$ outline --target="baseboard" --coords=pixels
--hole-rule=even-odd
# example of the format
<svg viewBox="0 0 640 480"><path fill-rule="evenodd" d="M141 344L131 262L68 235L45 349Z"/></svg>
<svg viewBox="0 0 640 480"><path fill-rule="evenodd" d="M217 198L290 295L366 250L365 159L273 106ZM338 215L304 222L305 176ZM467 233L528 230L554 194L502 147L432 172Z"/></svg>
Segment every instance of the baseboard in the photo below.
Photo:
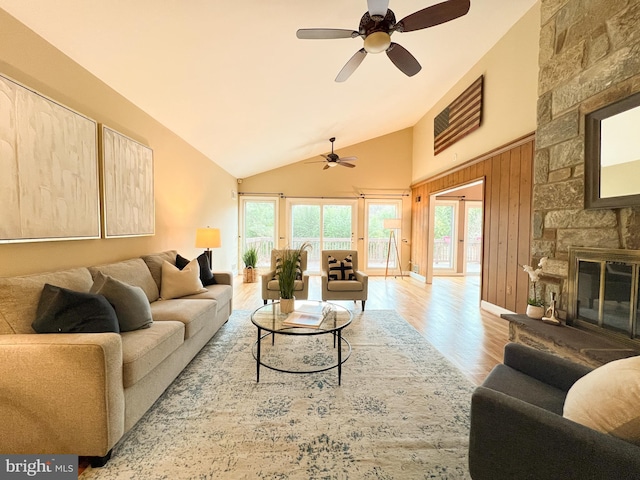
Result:
<svg viewBox="0 0 640 480"><path fill-rule="evenodd" d="M488 312L497 316L504 314L512 314L516 313L501 307L482 300L481 303L480 308Z"/></svg>
<svg viewBox="0 0 640 480"><path fill-rule="evenodd" d="M414 272L409 272L409 276L424 283L426 283L426 277Z"/></svg>

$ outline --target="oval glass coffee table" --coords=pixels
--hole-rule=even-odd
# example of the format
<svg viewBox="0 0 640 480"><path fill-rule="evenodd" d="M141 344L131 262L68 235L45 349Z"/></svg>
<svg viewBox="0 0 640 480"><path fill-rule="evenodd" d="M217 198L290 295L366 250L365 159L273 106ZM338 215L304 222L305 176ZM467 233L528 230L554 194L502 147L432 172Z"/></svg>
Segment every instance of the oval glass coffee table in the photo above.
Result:
<svg viewBox="0 0 640 480"><path fill-rule="evenodd" d="M261 366L280 372L291 373L316 373L336 368L338 372L338 384L341 385L341 377L342 365L349 357L351 353L351 345L342 335L342 330L352 322L352 313L344 307L328 302L306 300L295 302L295 311L288 314L280 313L280 303L276 301L263 306L254 311L251 316L251 321L257 328L257 339L252 350L253 355L256 360L256 378L259 383ZM264 338L271 336L271 344L276 350L275 339L276 335L303 336L309 337L326 334L333 335L333 348L337 350L337 362L331 362L328 366L324 364L312 369L296 370L288 369L265 362L261 357L261 345ZM343 341L347 347L344 356L342 351ZM315 352L321 354L324 352Z"/></svg>

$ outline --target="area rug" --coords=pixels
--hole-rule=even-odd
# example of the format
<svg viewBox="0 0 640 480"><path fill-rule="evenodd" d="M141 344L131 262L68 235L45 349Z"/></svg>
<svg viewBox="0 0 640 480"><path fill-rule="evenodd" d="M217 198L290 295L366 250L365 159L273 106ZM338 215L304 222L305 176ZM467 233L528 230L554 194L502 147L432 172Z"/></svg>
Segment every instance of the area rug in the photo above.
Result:
<svg viewBox="0 0 640 480"><path fill-rule="evenodd" d="M473 385L411 326L394 311L379 310L355 313L353 323L343 331L352 346L351 356L343 366L342 385L338 386L337 369L311 374L289 374L261 368L260 382L256 383L256 365L252 354L257 332L246 311L235 311L229 320L138 423L115 448L111 459L104 468L85 470L80 479L386 479L466 479L470 400ZM299 338L277 336L275 346L263 340L265 360L282 367L312 369L336 360L331 335Z"/></svg>

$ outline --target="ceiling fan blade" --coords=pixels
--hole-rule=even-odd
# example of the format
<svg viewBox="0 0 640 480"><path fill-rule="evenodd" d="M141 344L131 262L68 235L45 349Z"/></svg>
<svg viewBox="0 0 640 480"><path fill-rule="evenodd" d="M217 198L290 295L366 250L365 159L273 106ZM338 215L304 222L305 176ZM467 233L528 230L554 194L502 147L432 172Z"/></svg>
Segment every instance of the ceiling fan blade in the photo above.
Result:
<svg viewBox="0 0 640 480"><path fill-rule="evenodd" d="M357 165L349 164L351 163L340 162L339 165L351 168L353 168Z"/></svg>
<svg viewBox="0 0 640 480"><path fill-rule="evenodd" d="M400 45L392 42L389 48L386 52L389 59L393 62L395 66L408 76L412 76L418 73L422 68L420 64L410 52Z"/></svg>
<svg viewBox="0 0 640 480"><path fill-rule="evenodd" d="M328 164L324 166L323 169L324 170L329 169L330 167L330 165Z"/></svg>
<svg viewBox="0 0 640 480"><path fill-rule="evenodd" d="M326 163L326 161L324 160L319 160L317 161L313 161L305 162L305 164L309 164L322 163Z"/></svg>
<svg viewBox="0 0 640 480"><path fill-rule="evenodd" d="M362 48L354 54L351 58L345 65L339 73L335 79L336 82L342 82L346 81L362 62L368 53Z"/></svg>
<svg viewBox="0 0 640 480"><path fill-rule="evenodd" d="M348 161L353 161L357 160L357 157L353 156L349 156L351 157L341 157L339 161L341 162Z"/></svg>
<svg viewBox="0 0 640 480"><path fill-rule="evenodd" d="M396 30L406 32L418 30L430 27L444 23L465 15L470 10L470 0L450 0L425 8L405 17L396 24Z"/></svg>
<svg viewBox="0 0 640 480"><path fill-rule="evenodd" d="M376 16L385 17L388 9L389 0L367 0L368 8L369 15L372 17Z"/></svg>
<svg viewBox="0 0 640 480"><path fill-rule="evenodd" d="M297 38L302 39L329 39L350 38L354 38L360 35L359 32L352 30L324 28L312 28L308 29L299 29L296 33Z"/></svg>

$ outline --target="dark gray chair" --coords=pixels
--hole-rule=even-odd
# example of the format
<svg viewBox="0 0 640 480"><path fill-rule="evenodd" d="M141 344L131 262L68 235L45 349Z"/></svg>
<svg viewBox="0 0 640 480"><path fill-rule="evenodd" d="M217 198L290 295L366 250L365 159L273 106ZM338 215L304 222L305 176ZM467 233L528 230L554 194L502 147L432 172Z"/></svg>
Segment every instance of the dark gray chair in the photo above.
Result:
<svg viewBox="0 0 640 480"><path fill-rule="evenodd" d="M564 418L562 414L566 394L575 381L589 372L590 368L520 344L511 343L505 346L504 363L496 366L481 385L473 392L471 404L471 423L469 445L469 469L473 480L525 479L546 480L573 479L622 480L640 478L640 447L607 434L599 432Z"/></svg>

